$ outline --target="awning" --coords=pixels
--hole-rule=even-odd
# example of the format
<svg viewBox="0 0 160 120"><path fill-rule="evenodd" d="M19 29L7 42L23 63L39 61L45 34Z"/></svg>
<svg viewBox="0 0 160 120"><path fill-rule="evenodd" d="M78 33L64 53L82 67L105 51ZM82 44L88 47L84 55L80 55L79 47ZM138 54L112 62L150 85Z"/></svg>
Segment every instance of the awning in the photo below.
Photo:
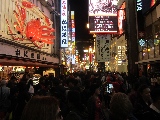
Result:
<svg viewBox="0 0 160 120"><path fill-rule="evenodd" d="M57 68L58 66L58 64L47 64L43 62L44 63L34 62L33 62L29 60L28 60L21 59L23 60L18 59L20 60L12 59L2 58L4 59L0 59L0 65L3 66L22 66L37 67L48 67Z"/></svg>

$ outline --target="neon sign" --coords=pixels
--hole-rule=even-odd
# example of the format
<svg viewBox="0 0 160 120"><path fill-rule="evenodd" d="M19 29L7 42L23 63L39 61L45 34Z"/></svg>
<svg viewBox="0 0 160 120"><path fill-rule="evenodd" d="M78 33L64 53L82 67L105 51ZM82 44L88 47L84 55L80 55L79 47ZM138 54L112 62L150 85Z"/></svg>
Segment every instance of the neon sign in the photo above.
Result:
<svg viewBox="0 0 160 120"><path fill-rule="evenodd" d="M139 45L142 46L146 45L145 44L145 40L144 39L140 39L139 41Z"/></svg>
<svg viewBox="0 0 160 120"><path fill-rule="evenodd" d="M45 25L42 25L41 20L40 18L32 19L31 19L27 22L26 23L27 15L26 11L29 10L33 9L33 8L37 9L35 5L30 2L26 1L22 1L21 3L19 2L15 2L16 6L16 10L13 11L14 15L16 19L16 21L11 26L8 20L7 18L6 21L8 25L8 29L11 36L13 40L28 40L32 42L36 47L41 48L43 47L45 43L48 44L53 44L53 39L56 37L51 34L55 31L54 30L52 27L49 26L51 25L48 17L43 14L42 14L44 22L45 20ZM10 28L13 26L15 27L16 33L14 32L12 31L15 31ZM22 37L17 37L17 35L19 35Z"/></svg>
<svg viewBox="0 0 160 120"><path fill-rule="evenodd" d="M124 14L126 14L125 11L126 6L125 8L125 2L124 2L118 11L117 18L118 16L118 30L119 34L122 34L124 32L124 28L123 27L125 23L124 24L125 17L126 15Z"/></svg>
<svg viewBox="0 0 160 120"><path fill-rule="evenodd" d="M137 11L143 10L142 9L142 0L137 0Z"/></svg>

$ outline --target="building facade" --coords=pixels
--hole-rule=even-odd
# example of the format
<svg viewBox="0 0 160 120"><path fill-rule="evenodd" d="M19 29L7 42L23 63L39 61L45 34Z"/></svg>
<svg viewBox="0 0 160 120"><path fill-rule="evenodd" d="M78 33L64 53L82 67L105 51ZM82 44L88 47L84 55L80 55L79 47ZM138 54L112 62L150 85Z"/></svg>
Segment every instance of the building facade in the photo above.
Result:
<svg viewBox="0 0 160 120"><path fill-rule="evenodd" d="M59 21L56 19L60 19L59 15L58 17L58 12L60 12L57 1L47 0L49 1L41 0L29 0L31 1L23 0L9 0L5 1L0 1L0 63L2 67L2 68L10 66L22 66L27 67L48 68L52 68L58 76L59 72L59 39L58 41L59 35L59 30L57 25L59 25ZM11 72L13 71L8 71Z"/></svg>
<svg viewBox="0 0 160 120"><path fill-rule="evenodd" d="M159 15L160 5L160 1L158 0L153 2L151 1L147 3L144 2L142 5L146 5L146 7L144 10L142 6L142 10L141 12L144 17L144 32L143 30L144 35L143 37L139 36L138 40L139 46L139 60L138 62L139 66L143 71L146 75L150 73L155 73L159 74L160 68L159 70L160 61L159 63L160 57L160 45L159 36L160 26L159 28L160 22L160 18L159 20L160 14Z"/></svg>

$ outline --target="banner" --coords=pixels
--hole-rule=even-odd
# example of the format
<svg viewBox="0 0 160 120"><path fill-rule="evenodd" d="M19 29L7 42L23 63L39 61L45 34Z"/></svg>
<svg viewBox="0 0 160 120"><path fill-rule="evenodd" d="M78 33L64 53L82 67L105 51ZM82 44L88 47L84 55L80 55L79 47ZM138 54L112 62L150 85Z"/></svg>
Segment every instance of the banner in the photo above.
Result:
<svg viewBox="0 0 160 120"><path fill-rule="evenodd" d="M96 49L95 47L96 51L95 49L96 61L99 62L105 62L110 61L110 45L111 35L109 34L97 34L96 37Z"/></svg>

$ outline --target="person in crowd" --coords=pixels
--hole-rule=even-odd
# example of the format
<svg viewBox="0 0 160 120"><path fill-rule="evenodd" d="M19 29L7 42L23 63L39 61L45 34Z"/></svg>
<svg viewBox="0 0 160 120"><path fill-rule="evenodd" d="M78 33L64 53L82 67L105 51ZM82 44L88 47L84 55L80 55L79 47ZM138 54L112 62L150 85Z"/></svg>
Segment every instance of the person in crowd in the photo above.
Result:
<svg viewBox="0 0 160 120"><path fill-rule="evenodd" d="M34 93L35 95L46 96L48 91L47 90L47 86L46 88L45 82L46 78L44 76L39 79L39 83L36 85L35 85L34 89Z"/></svg>
<svg viewBox="0 0 160 120"><path fill-rule="evenodd" d="M136 116L133 116L132 112L133 108L132 104L128 97L125 93L123 93L117 92L119 93L115 93L112 97L110 102L110 106L109 115L110 120L138 120L134 117Z"/></svg>
<svg viewBox="0 0 160 120"><path fill-rule="evenodd" d="M30 94L28 92L27 86L25 80L25 78L23 81L23 77L19 83L18 83L17 87L18 91L17 100L16 106L13 112L12 113L13 120L20 120L21 115L24 108L26 104L31 98Z"/></svg>
<svg viewBox="0 0 160 120"><path fill-rule="evenodd" d="M115 76L115 81L111 81L111 79L106 79L106 83L109 84L113 84L113 88L116 93L119 92L124 92L125 94L126 90L126 87L124 83L123 82L123 78L118 74L120 73L116 73Z"/></svg>
<svg viewBox="0 0 160 120"><path fill-rule="evenodd" d="M160 88L156 88L152 90L151 93L151 97L153 101L154 102L150 105L150 109L146 112L144 114L142 118L142 120L160 120Z"/></svg>
<svg viewBox="0 0 160 120"><path fill-rule="evenodd" d="M130 100L133 106L135 105L135 101L137 100L138 95L137 94L139 86L138 82L137 84L136 82L133 86L133 87L129 93L128 94Z"/></svg>
<svg viewBox="0 0 160 120"><path fill-rule="evenodd" d="M69 77L68 79L67 77L66 83L67 81L68 90L66 90L66 97L67 95L69 90L75 90L80 92L81 90L79 86L77 86L78 82L74 77Z"/></svg>
<svg viewBox="0 0 160 120"><path fill-rule="evenodd" d="M84 85L83 84L84 88L81 93L82 98L81 96L82 99L82 103L87 106L87 101L89 100L90 96L90 89L89 91L90 87L90 83L89 80L85 80Z"/></svg>
<svg viewBox="0 0 160 120"><path fill-rule="evenodd" d="M157 82L156 82L154 87L156 88L160 88L160 77L158 77L157 80Z"/></svg>
<svg viewBox="0 0 160 120"><path fill-rule="evenodd" d="M53 96L59 100L59 106L61 110L61 114L64 116L65 116L65 112L64 112L66 108L67 104L66 106L66 94L65 93L66 91L61 80L57 78L53 78L52 81L52 85L48 85L50 86L49 92L51 97L52 96Z"/></svg>
<svg viewBox="0 0 160 120"><path fill-rule="evenodd" d="M56 98L49 96L35 96L31 98L31 99L26 105L22 113L21 120L59 120L63 119L59 116L60 114L60 110L58 100Z"/></svg>
<svg viewBox="0 0 160 120"><path fill-rule="evenodd" d="M11 88L7 87L7 80L3 79L2 79L0 83L1 87L0 85L0 120L6 119L7 118L9 114L9 110L11 105L11 102L9 98L10 93L10 89Z"/></svg>
<svg viewBox="0 0 160 120"><path fill-rule="evenodd" d="M150 86L151 84L149 79L145 76L144 72L143 71L141 76L139 76L139 84L141 85L142 84L146 84Z"/></svg>
<svg viewBox="0 0 160 120"><path fill-rule="evenodd" d="M109 81L113 82L113 77L112 79L111 73L108 73L107 77L106 75L106 80L103 82Z"/></svg>
<svg viewBox="0 0 160 120"><path fill-rule="evenodd" d="M81 99L81 95L80 92L72 90L68 92L67 102L68 106L68 112L69 112L64 120L88 120L87 108L86 107L83 103L82 105ZM78 119L75 119L76 118Z"/></svg>
<svg viewBox="0 0 160 120"><path fill-rule="evenodd" d="M91 96L88 101L87 110L88 108L88 113L89 113L88 115L88 119L91 120L103 120L105 119L105 115L104 115L102 106L102 102L99 97L100 93L100 86L97 84L92 84L90 88Z"/></svg>
<svg viewBox="0 0 160 120"><path fill-rule="evenodd" d="M17 86L18 80L15 76L12 76L8 82L7 87L9 87L11 89L15 87L16 84Z"/></svg>
<svg viewBox="0 0 160 120"><path fill-rule="evenodd" d="M27 83L27 88L28 92L32 98L33 94L34 96L34 91L33 80L31 79L29 79Z"/></svg>
<svg viewBox="0 0 160 120"><path fill-rule="evenodd" d="M150 91L151 91L149 86L145 84L141 85L138 89L137 96L137 100L135 101L134 108L134 113L135 115L138 119L142 119L140 118L142 117L144 112L146 112L149 108L150 105L152 101L151 100Z"/></svg>

